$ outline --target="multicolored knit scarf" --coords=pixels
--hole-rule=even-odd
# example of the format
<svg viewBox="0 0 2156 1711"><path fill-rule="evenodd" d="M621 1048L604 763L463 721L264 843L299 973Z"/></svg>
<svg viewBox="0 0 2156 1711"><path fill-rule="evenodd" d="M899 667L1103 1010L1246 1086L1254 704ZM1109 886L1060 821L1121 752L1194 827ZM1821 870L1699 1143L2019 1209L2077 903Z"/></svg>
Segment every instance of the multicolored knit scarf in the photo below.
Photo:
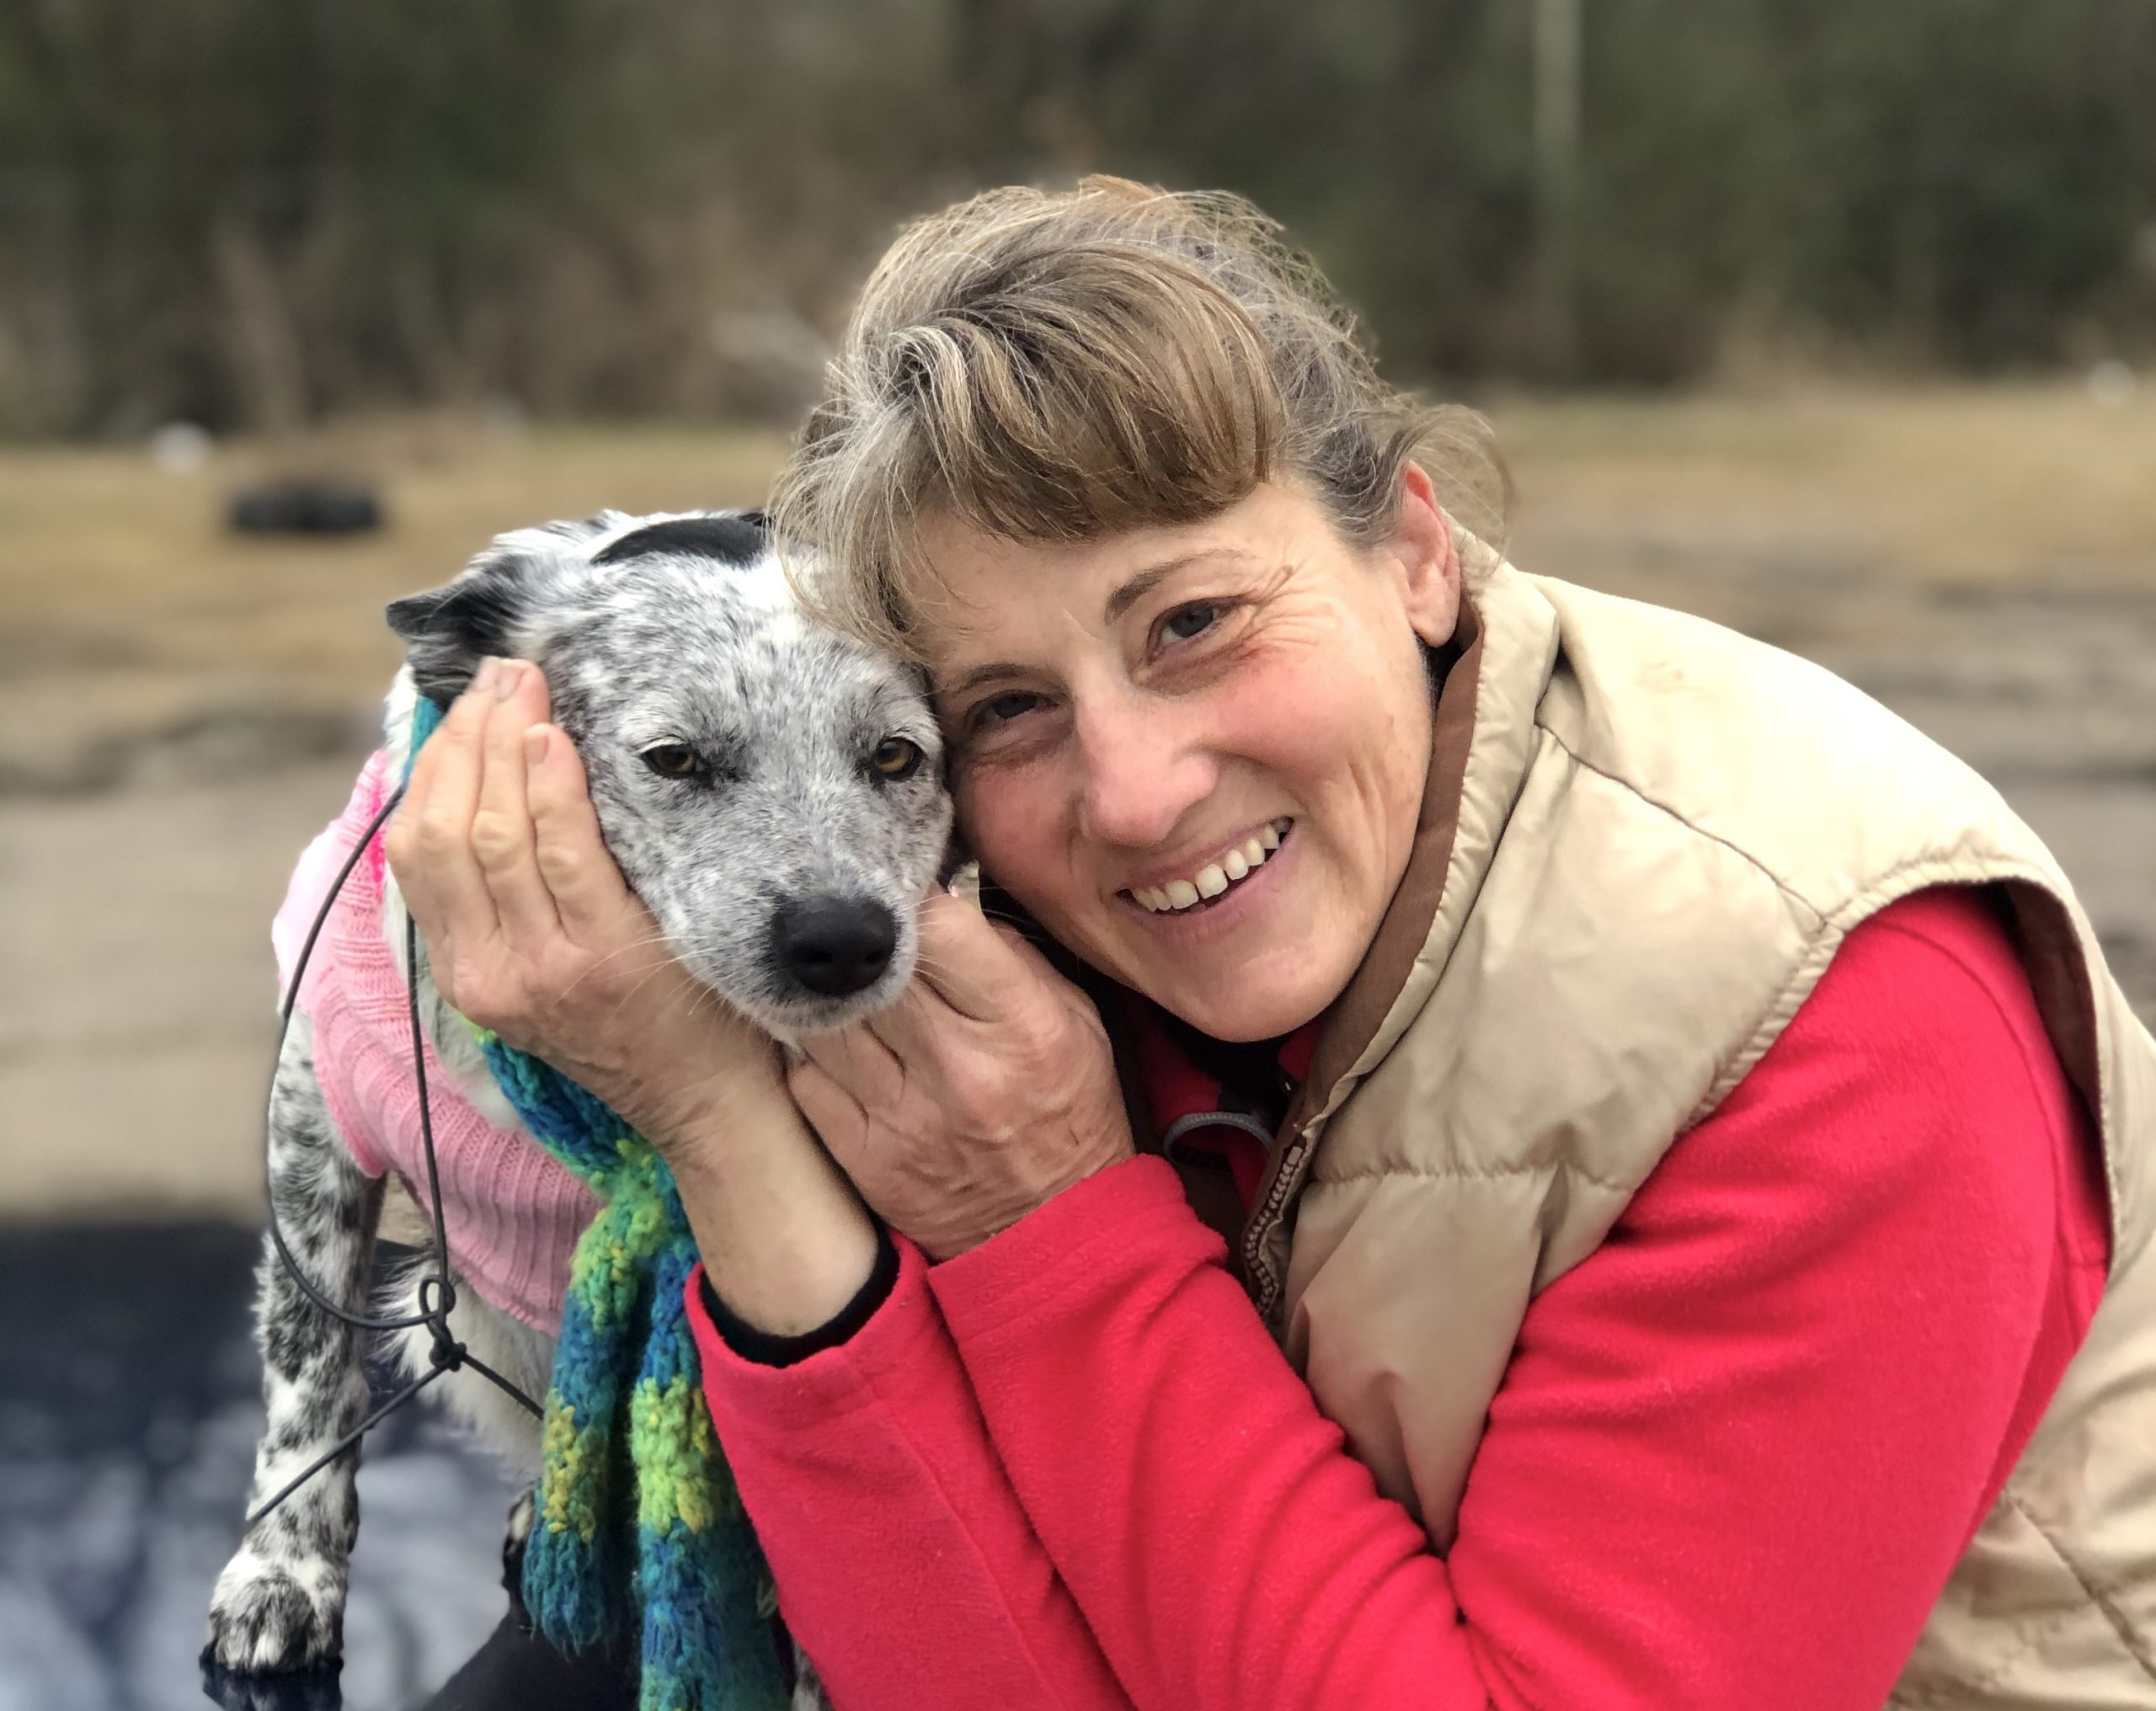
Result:
<svg viewBox="0 0 2156 1711"><path fill-rule="evenodd" d="M649 1143L597 1097L538 1060L475 1028L492 1074L532 1135L605 1202L575 1249L543 1421L543 1463L522 1580L525 1602L542 1634L558 1645L585 1650L638 1627L641 1642L640 1711L776 1711L785 1703L764 1561L718 1451L703 1394L683 1295L698 1256L670 1170ZM414 754L440 722L443 709L420 697L410 733Z"/></svg>

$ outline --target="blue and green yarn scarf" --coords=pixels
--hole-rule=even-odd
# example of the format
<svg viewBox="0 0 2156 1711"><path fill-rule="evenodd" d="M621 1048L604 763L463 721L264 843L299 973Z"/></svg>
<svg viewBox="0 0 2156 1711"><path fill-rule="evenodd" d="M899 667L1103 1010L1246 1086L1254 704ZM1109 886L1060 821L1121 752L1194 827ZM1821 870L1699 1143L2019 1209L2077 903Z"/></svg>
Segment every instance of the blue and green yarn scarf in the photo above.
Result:
<svg viewBox="0 0 2156 1711"><path fill-rule="evenodd" d="M532 1135L604 1202L574 1250L542 1426L543 1462L523 1573L523 1599L542 1634L562 1648L585 1650L636 1631L640 1634L639 1711L777 1711L785 1703L766 1568L714 1438L683 1297L698 1255L670 1170L649 1142L589 1090L486 1031L474 1029L494 1076ZM443 716L439 704L421 696L413 720L411 749L414 755Z"/></svg>

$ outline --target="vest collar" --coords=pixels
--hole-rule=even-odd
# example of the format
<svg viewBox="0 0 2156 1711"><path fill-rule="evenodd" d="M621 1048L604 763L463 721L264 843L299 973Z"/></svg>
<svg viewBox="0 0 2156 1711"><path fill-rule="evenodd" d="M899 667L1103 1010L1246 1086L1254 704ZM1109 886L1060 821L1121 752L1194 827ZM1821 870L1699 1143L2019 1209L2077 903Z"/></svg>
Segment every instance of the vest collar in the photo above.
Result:
<svg viewBox="0 0 2156 1711"><path fill-rule="evenodd" d="M1434 990L1486 873L1536 748L1537 714L1559 653L1556 613L1524 577L1499 562L1475 588L1464 589L1452 664L1438 694L1428 775L1406 868L1362 962L1347 988L1322 1015L1310 1070L1291 1105L1237 1247L1240 1270L1260 1312L1270 1317L1278 1302L1288 1250L1286 1213L1299 1192L1323 1126L1361 1078L1382 1060Z"/></svg>
<svg viewBox="0 0 2156 1711"><path fill-rule="evenodd" d="M1537 712L1558 654L1556 613L1524 578L1501 563L1480 586L1464 594L1454 646L1459 652L1439 692L1433 727L1431 764L1407 867L1357 973L1326 1014L1299 1109L1291 1114L1298 1128L1330 1115L1358 1079L1384 1058L1434 988L1481 884L1535 749Z"/></svg>

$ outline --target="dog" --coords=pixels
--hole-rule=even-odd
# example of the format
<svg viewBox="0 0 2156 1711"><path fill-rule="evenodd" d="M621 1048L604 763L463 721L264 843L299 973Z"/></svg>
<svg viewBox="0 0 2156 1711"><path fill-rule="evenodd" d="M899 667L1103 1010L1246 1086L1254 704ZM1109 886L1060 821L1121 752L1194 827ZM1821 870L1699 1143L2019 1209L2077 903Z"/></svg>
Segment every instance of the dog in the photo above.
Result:
<svg viewBox="0 0 2156 1711"><path fill-rule="evenodd" d="M760 513L707 512L637 517L614 513L502 535L446 587L392 603L387 616L408 652L390 697L389 730L408 733L417 696L451 702L488 655L533 660L547 675L553 720L578 749L606 846L685 967L720 999L782 1040L851 1023L896 999L913 972L915 907L944 873L953 824L939 734L920 674L817 623L798 605ZM303 1669L339 1655L350 1549L357 1531L354 1447L251 1525L214 1589L205 1661L241 1675ZM296 1006L273 1079L268 1125L270 1201L291 1253L319 1291L348 1313L364 1309L384 1183L361 1166L315 1071L314 1017ZM267 1415L248 1506L251 1513L364 1419L370 1401L359 1333L306 1300L265 1233L257 1314ZM450 1328L472 1354L534 1397L546 1393L553 1338L460 1277ZM434 1096L461 1098L499 1129L521 1129L466 1025L440 997L421 960L417 996L424 1028L452 1085ZM538 1422L478 1374L455 1370L433 1385L528 1485L541 1463ZM392 875L382 874L380 931L400 971L408 923ZM396 1355L413 1378L430 1370L431 1333L416 1324L399 1333ZM417 1270L389 1287L389 1316L413 1318L423 1309ZM513 1509L506 1553L513 1559L531 1522L529 1495ZM409 757L398 737L389 745L385 776L401 778ZM808 1671L796 1692L798 1707L825 1703Z"/></svg>

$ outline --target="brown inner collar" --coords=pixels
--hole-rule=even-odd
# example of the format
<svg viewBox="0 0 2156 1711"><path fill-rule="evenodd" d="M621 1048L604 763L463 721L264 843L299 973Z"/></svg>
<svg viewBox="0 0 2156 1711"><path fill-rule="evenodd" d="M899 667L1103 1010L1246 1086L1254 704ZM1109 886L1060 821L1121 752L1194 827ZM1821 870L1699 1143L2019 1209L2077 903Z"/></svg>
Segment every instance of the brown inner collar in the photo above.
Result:
<svg viewBox="0 0 2156 1711"><path fill-rule="evenodd" d="M1332 1089L1363 1054L1386 1017L1426 943L1440 902L1454 844L1476 717L1484 632L1470 596L1463 595L1455 632L1444 651L1449 657L1437 696L1430 763L1407 866L1364 957L1348 985L1324 1014L1315 1054L1290 1117L1290 1133L1324 1105Z"/></svg>

